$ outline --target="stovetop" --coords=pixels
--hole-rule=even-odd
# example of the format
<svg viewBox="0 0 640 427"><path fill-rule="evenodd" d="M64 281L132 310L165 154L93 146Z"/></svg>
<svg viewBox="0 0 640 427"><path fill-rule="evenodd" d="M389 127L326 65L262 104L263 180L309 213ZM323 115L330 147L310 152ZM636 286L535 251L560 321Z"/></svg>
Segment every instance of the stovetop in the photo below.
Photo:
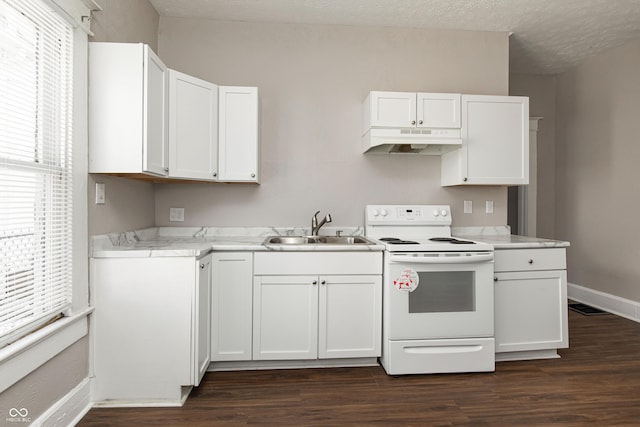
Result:
<svg viewBox="0 0 640 427"><path fill-rule="evenodd" d="M406 236L402 238L384 237L375 239L383 243L386 251L393 252L436 252L485 251L493 249L491 245L485 243L468 240L449 237L441 237L435 241L430 238L414 238Z"/></svg>
<svg viewBox="0 0 640 427"><path fill-rule="evenodd" d="M368 238L375 239L385 245L385 249L390 252L436 252L489 251L493 250L492 245L451 236L451 208L445 205L367 205L365 211L365 232Z"/></svg>

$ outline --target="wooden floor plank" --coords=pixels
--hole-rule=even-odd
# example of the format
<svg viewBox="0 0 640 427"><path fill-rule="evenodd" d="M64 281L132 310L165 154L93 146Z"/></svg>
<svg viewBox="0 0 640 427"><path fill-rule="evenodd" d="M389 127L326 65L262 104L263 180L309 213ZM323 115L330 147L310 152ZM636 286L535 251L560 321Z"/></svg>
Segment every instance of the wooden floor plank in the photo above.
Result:
<svg viewBox="0 0 640 427"><path fill-rule="evenodd" d="M613 315L585 316L569 311L570 348L560 351L561 359L497 363L495 373L416 375L396 377L387 376L381 367L225 372L207 373L200 387L194 390L183 408L94 408L77 424L81 427L106 426L347 426L640 426L640 324Z"/></svg>

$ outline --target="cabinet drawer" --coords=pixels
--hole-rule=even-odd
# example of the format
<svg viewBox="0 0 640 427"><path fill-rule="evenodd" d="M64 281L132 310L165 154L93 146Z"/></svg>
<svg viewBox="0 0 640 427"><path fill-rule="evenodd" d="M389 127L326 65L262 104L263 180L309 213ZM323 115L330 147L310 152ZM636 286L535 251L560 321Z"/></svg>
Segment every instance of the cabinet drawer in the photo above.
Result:
<svg viewBox="0 0 640 427"><path fill-rule="evenodd" d="M311 274L382 274L382 252L267 252L257 252L254 258L254 275Z"/></svg>
<svg viewBox="0 0 640 427"><path fill-rule="evenodd" d="M495 259L494 272L519 271L546 270L557 270L566 269L566 253L564 248L543 248L539 249L508 249L495 251Z"/></svg>

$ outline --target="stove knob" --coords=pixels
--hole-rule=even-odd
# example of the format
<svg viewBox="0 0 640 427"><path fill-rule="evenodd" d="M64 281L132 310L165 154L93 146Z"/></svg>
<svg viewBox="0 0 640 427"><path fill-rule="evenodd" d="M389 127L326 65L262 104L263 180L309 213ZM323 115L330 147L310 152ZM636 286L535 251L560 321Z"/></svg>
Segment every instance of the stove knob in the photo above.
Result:
<svg viewBox="0 0 640 427"><path fill-rule="evenodd" d="M441 215L444 217L446 217L448 214L447 210L443 209L441 211Z"/></svg>
<svg viewBox="0 0 640 427"><path fill-rule="evenodd" d="M388 213L387 212L385 209L382 209L380 212L381 216L386 217Z"/></svg>
<svg viewBox="0 0 640 427"><path fill-rule="evenodd" d="M375 218L376 217L379 215L379 211L378 209L374 209L372 212L372 214Z"/></svg>
<svg viewBox="0 0 640 427"><path fill-rule="evenodd" d="M433 212L433 216L436 217L438 217L440 213L438 210L434 210Z"/></svg>

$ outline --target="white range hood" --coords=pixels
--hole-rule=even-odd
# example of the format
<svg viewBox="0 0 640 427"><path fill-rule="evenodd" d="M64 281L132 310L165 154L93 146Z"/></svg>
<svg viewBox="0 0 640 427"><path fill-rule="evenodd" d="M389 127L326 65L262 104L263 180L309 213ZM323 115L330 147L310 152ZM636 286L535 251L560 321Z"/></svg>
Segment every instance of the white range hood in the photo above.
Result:
<svg viewBox="0 0 640 427"><path fill-rule="evenodd" d="M371 128L362 137L363 150L365 153L382 154L408 154L431 155L439 155L460 148L462 144L461 129L423 128L385 128L383 129Z"/></svg>

